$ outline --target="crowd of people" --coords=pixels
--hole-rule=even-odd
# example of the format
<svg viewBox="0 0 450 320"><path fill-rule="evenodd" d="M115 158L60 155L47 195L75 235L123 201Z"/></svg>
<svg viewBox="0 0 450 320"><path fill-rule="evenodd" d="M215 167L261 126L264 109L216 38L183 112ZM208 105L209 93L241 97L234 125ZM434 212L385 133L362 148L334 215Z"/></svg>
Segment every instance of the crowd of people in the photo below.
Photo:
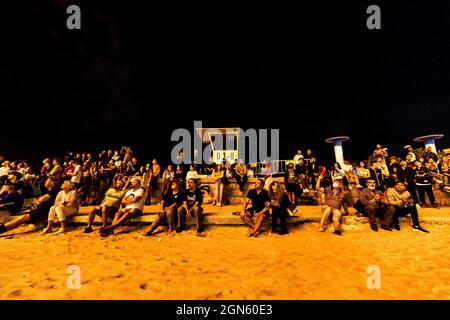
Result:
<svg viewBox="0 0 450 320"><path fill-rule="evenodd" d="M99 230L102 236L109 236L116 227L127 221L130 217L142 214L145 205L151 203L152 193L158 191L157 201L162 209L146 234L151 235L157 227L167 220L170 232L180 232L184 229L187 216L195 216L198 235L203 232L203 194L197 183L200 176L210 176L214 181L214 198L213 205L221 207L226 203L225 191L233 178L246 200L242 213L237 213L251 229L250 236L257 236L266 217L272 216L272 233L287 234L286 218L296 210L296 204L303 194L322 194L323 214L319 230L324 231L329 223L333 224L335 234L342 235L340 226L342 215L348 214L348 206L354 206L360 215L368 216L372 230L377 231L376 217L381 219L381 228L386 230L399 229L398 217L411 214L414 229L426 232L419 224L417 208L428 206L438 207L433 189L440 189L450 193L449 175L450 155L438 155L428 148L421 154L417 154L411 146L406 146L403 156L389 155L386 148L378 145L367 161L352 163L347 159L336 163L329 169L319 163L315 154L309 148L304 155L299 149L293 159L287 162L283 184L273 179L269 164L262 168L254 189L248 190L248 178L256 176L256 168L239 160L217 164L209 163L201 166L191 163L186 171L184 166L169 164L163 171L156 159L149 163L140 163L131 147L124 146L119 150L104 150L98 154L69 152L62 158L44 159L39 170L33 173L27 161L3 161L0 168L0 210L5 210L17 216L11 221L0 225L0 233L14 228L26 222L36 223L47 219L47 227L42 230L41 234L51 233L55 222L61 224L56 234L64 233L66 229L66 217L79 213L79 206L92 205L85 233L93 232L92 225L96 215L102 217L102 226ZM349 192L355 188L360 190L359 201L353 201ZM160 177L163 181L157 189ZM113 219L109 226L108 217Z"/></svg>

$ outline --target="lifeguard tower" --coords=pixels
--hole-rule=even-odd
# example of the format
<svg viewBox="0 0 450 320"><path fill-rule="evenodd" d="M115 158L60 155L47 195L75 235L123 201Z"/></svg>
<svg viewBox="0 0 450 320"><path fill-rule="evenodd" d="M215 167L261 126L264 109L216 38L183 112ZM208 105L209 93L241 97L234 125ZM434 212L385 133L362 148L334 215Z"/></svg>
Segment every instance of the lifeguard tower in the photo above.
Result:
<svg viewBox="0 0 450 320"><path fill-rule="evenodd" d="M238 149L239 151L239 138L240 128L197 128L197 133L201 139L202 143L211 145L213 162L217 164L221 163L225 160L227 162L232 163L239 158Z"/></svg>

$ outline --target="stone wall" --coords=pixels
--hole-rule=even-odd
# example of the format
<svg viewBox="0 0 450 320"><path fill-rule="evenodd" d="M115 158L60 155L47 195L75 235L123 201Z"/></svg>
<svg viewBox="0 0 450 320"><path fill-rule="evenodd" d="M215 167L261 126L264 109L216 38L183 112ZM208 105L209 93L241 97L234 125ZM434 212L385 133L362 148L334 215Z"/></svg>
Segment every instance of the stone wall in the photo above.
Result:
<svg viewBox="0 0 450 320"><path fill-rule="evenodd" d="M230 183L225 187L224 196L224 204L239 204L244 203L247 191L255 187L256 178L249 178L243 194L234 179L230 179ZM204 192L204 204L212 203L214 199L215 189L215 185L214 180L210 177L207 177L199 179L198 183L201 188L210 192ZM303 194L299 202L303 204L323 204L323 193L310 191L308 194ZM440 190L434 190L435 197L439 205L444 206L450 206L450 193L447 193ZM158 179L157 190L152 190L152 204L159 203L160 201L160 196L162 181L162 179ZM359 197L359 190L355 189L350 191L354 203ZM284 185L284 177L278 177L272 179ZM429 201L427 197L427 201Z"/></svg>

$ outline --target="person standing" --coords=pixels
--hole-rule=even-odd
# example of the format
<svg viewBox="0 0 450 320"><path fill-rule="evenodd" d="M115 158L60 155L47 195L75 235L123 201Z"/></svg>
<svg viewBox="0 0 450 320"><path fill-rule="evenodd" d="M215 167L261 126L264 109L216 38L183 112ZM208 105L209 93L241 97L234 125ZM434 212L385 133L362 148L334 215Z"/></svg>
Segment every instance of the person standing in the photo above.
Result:
<svg viewBox="0 0 450 320"><path fill-rule="evenodd" d="M212 176L214 180L215 184L215 199L213 203L213 205L215 205L219 207L223 206L224 182L223 184L225 178L226 180L225 174L225 170L223 170L222 165L223 164L217 164L216 167L212 173Z"/></svg>
<svg viewBox="0 0 450 320"><path fill-rule="evenodd" d="M430 174L428 169L420 161L416 161L415 164L416 165L415 174L416 187L418 192L420 205L423 209L427 207L425 196L425 192L426 193L433 208L437 208L439 207L435 199L431 184L432 182L432 178Z"/></svg>

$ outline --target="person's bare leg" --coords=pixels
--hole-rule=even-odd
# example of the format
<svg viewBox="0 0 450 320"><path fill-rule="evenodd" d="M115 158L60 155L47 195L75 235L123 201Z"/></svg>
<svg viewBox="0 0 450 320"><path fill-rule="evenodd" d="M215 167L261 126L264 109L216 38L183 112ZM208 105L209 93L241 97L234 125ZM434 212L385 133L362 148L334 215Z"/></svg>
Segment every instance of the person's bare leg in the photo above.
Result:
<svg viewBox="0 0 450 320"><path fill-rule="evenodd" d="M103 207L102 208L102 227L106 227L107 226L108 218L108 210L105 206Z"/></svg>
<svg viewBox="0 0 450 320"><path fill-rule="evenodd" d="M341 226L340 222L342 214L343 213L339 210L335 209L331 212L333 213L332 220L333 220L334 232L338 234L341 234Z"/></svg>
<svg viewBox="0 0 450 320"><path fill-rule="evenodd" d="M29 214L25 214L21 216L20 216L15 219L4 224L6 231L12 230L13 229L17 227L23 223L30 221L30 217Z"/></svg>
<svg viewBox="0 0 450 320"><path fill-rule="evenodd" d="M121 224L133 214L131 210L130 211L126 211L119 219L112 223L113 224L109 227L105 227L108 229L111 229L116 227L117 226Z"/></svg>
<svg viewBox="0 0 450 320"><path fill-rule="evenodd" d="M123 213L123 210L121 209L119 209L116 213L113 219L112 225L113 224L114 224L119 220Z"/></svg>
<svg viewBox="0 0 450 320"><path fill-rule="evenodd" d="M97 212L99 208L95 207L89 212L88 223L88 224L86 228L91 228L94 220L95 218L96 212Z"/></svg>
<svg viewBox="0 0 450 320"><path fill-rule="evenodd" d="M250 236L255 236L260 229L264 220L265 220L265 215L263 214L258 214L257 216L257 220L251 233L250 232Z"/></svg>
<svg viewBox="0 0 450 320"><path fill-rule="evenodd" d="M244 222L245 223L250 227L253 229L254 229L255 225L249 214L245 212L240 214L241 218Z"/></svg>
<svg viewBox="0 0 450 320"><path fill-rule="evenodd" d="M319 227L319 231L323 232L324 230L325 232L325 226L327 221L328 221L330 213L331 213L331 208L328 206L324 207L322 207L322 210L323 214L320 223Z"/></svg>
<svg viewBox="0 0 450 320"><path fill-rule="evenodd" d="M159 213L156 218L151 225L148 232L145 233L145 235L151 235L154 230L160 225L163 219L166 215L166 211L163 211ZM169 227L170 229L170 226Z"/></svg>

